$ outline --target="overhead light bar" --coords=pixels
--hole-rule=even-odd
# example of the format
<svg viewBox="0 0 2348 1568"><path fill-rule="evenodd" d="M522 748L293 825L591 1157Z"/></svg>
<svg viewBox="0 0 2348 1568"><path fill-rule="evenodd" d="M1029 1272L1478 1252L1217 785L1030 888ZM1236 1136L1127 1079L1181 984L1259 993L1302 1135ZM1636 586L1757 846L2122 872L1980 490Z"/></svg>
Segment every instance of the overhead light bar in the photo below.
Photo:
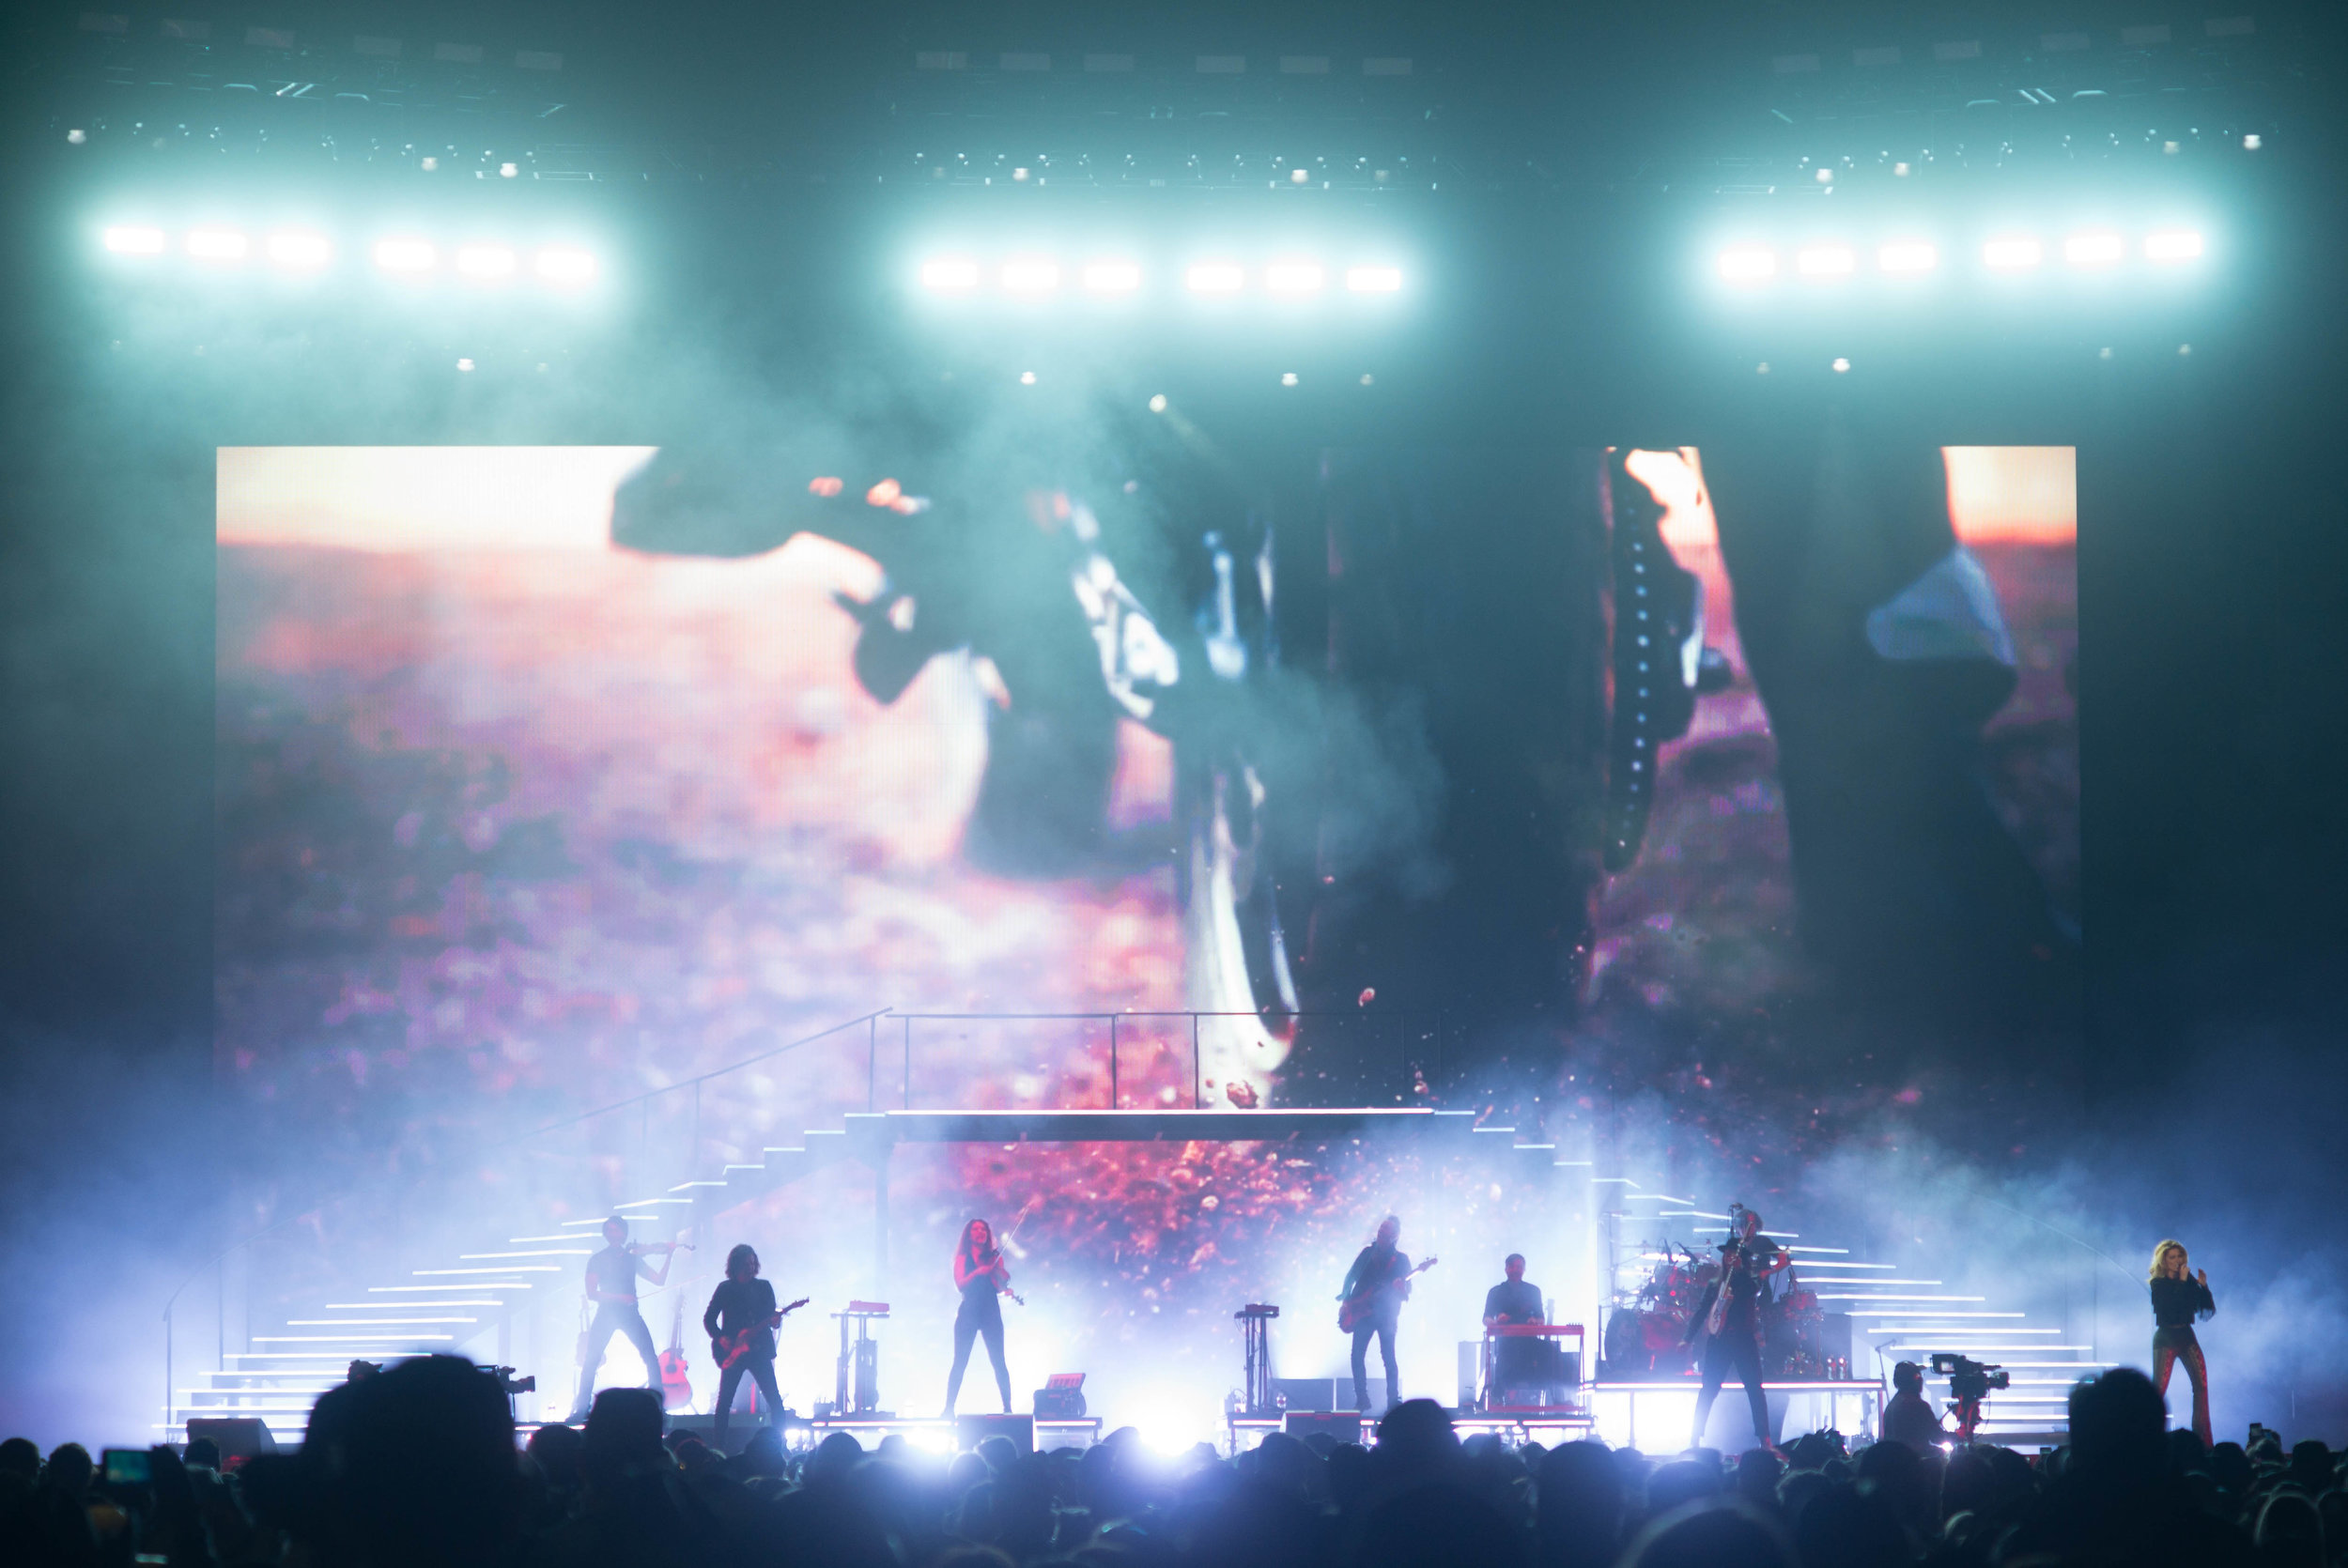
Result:
<svg viewBox="0 0 2348 1568"><path fill-rule="evenodd" d="M332 259L332 246L323 236L305 232L281 232L269 237L265 243L265 254L270 262L285 267L321 267Z"/></svg>
<svg viewBox="0 0 2348 1568"><path fill-rule="evenodd" d="M143 225L112 225L102 230L101 240L106 251L116 254L155 255L164 253L167 241L162 229Z"/></svg>
<svg viewBox="0 0 2348 1568"><path fill-rule="evenodd" d="M1350 268L1344 276L1347 290L1356 293L1397 293L1402 288L1402 270L1398 267L1373 265Z"/></svg>
<svg viewBox="0 0 2348 1568"><path fill-rule="evenodd" d="M1186 286L1194 293L1208 294L1229 294L1239 292L1244 286L1244 270L1237 265L1224 262L1211 262L1193 265L1187 270L1185 276Z"/></svg>
<svg viewBox="0 0 2348 1568"><path fill-rule="evenodd" d="M187 254L200 260L227 262L243 260L250 248L249 237L239 231L214 227L201 227L190 231L185 241Z"/></svg>
<svg viewBox="0 0 2348 1568"><path fill-rule="evenodd" d="M923 287L935 291L963 291L975 288L980 281L980 270L976 261L962 257L942 257L925 261L919 269L919 282Z"/></svg>
<svg viewBox="0 0 2348 1568"><path fill-rule="evenodd" d="M1987 241L1983 248L1983 263L1992 269L2003 271L2028 270L2040 265L2043 258L2043 246L2037 238L2027 237L2000 237Z"/></svg>
<svg viewBox="0 0 2348 1568"><path fill-rule="evenodd" d="M1265 271L1265 286L1274 294L1292 297L1319 292L1325 282L1325 270L1317 263L1303 261L1283 261L1271 264Z"/></svg>
<svg viewBox="0 0 2348 1568"><path fill-rule="evenodd" d="M598 275L599 264L595 254L585 250L568 246L548 246L537 251L533 268L543 282L572 286L591 282Z"/></svg>
<svg viewBox="0 0 2348 1568"><path fill-rule="evenodd" d="M1796 265L1798 272L1805 277L1826 279L1847 277L1856 271L1856 254L1850 247L1844 245L1823 245L1804 248L1797 253Z"/></svg>
<svg viewBox="0 0 2348 1568"><path fill-rule="evenodd" d="M2143 254L2150 261L2170 263L2200 258L2204 253L2203 236L2199 232L2187 229L2156 231L2146 238Z"/></svg>
<svg viewBox="0 0 2348 1568"><path fill-rule="evenodd" d="M429 241L414 238L393 238L380 241L374 247L373 256L378 267L388 271L411 274L432 270L438 264L438 249Z"/></svg>
<svg viewBox="0 0 2348 1568"><path fill-rule="evenodd" d="M1000 285L1009 293L1033 296L1050 294L1058 289L1061 277L1059 266L1048 257L1018 256L1006 262L1000 271Z"/></svg>
<svg viewBox="0 0 2348 1568"><path fill-rule="evenodd" d="M1775 252L1769 248L1752 244L1728 247L1721 253L1718 259L1719 274L1723 280L1734 283L1749 283L1765 281L1775 276L1778 265Z"/></svg>
<svg viewBox="0 0 2348 1568"><path fill-rule="evenodd" d="M497 281L513 276L517 268L517 257L509 247L495 244L474 243L459 247L456 254L456 269L461 275L480 281Z"/></svg>
<svg viewBox="0 0 2348 1568"><path fill-rule="evenodd" d="M1936 247L1928 242L1918 240L1894 240L1882 245L1877 251L1877 266L1882 272L1890 275L1911 276L1929 272L1937 267L1939 259Z"/></svg>
<svg viewBox="0 0 2348 1568"><path fill-rule="evenodd" d="M1133 293L1140 287L1142 270L1135 263L1122 260L1102 260L1086 264L1080 274L1081 285L1087 292L1104 295Z"/></svg>
<svg viewBox="0 0 2348 1568"><path fill-rule="evenodd" d="M2124 254L2124 243L2117 233L2093 232L2071 236L2064 240L2063 251L2065 261L2074 267L2084 268L2109 267L2121 261Z"/></svg>

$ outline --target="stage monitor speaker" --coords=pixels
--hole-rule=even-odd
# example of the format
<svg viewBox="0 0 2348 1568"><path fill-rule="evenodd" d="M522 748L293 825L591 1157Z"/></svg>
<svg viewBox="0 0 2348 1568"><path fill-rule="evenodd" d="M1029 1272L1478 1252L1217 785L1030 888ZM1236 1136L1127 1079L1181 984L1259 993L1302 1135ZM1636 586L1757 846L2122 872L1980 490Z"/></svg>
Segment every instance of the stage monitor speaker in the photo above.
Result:
<svg viewBox="0 0 2348 1568"><path fill-rule="evenodd" d="M276 1453L277 1446L265 1422L256 1418L192 1417L186 1422L187 1438L191 1442L199 1437L208 1437L218 1447L224 1468L232 1468L255 1455Z"/></svg>
<svg viewBox="0 0 2348 1568"><path fill-rule="evenodd" d="M1034 1453L1033 1417L1028 1415L998 1414L995 1415L960 1415L955 1418L955 1434L957 1450L963 1452L974 1451L981 1441L989 1437L999 1436L1009 1438L1020 1453Z"/></svg>
<svg viewBox="0 0 2348 1568"><path fill-rule="evenodd" d="M1274 1394L1284 1402L1282 1407L1289 1411L1321 1412L1333 1409L1336 1404L1334 1380L1327 1377L1314 1378L1275 1378L1273 1382Z"/></svg>
<svg viewBox="0 0 2348 1568"><path fill-rule="evenodd" d="M1302 1439L1321 1433L1339 1443L1360 1443L1362 1418L1358 1412L1302 1412L1290 1410L1283 1417L1282 1429L1288 1436Z"/></svg>

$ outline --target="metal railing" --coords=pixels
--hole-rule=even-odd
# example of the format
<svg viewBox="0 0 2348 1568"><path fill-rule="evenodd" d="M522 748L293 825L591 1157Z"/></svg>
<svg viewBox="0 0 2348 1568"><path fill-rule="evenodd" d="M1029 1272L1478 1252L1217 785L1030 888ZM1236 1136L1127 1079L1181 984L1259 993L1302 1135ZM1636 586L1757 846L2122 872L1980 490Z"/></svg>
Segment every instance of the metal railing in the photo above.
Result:
<svg viewBox="0 0 2348 1568"><path fill-rule="evenodd" d="M1135 1009L1089 1012L904 1012L888 1009L874 1019L868 1052L867 1112L882 1109L878 1037L881 1017L896 1022L900 1032L897 1109L915 1110L915 1038L917 1023L959 1023L968 1025L1043 1023L1091 1026L1100 1038L1106 1072L1097 1105L1038 1105L1037 1109L1133 1109L1125 1067L1136 1046L1147 1052L1143 1083L1156 1082L1158 1103L1166 1103L1168 1085L1163 1073L1168 1040L1180 1049L1186 1038L1189 1070L1188 1099L1192 1109L1206 1108L1202 1033L1209 1020L1272 1030L1262 1014L1242 1011ZM1393 1066L1396 1103L1429 1102L1444 1059L1443 1013L1307 1011L1280 1015L1284 1027L1333 1029L1371 1037L1367 1043ZM1366 1084L1385 1074L1383 1066L1361 1075ZM1049 1071L1052 1064L1038 1063L1037 1072Z"/></svg>

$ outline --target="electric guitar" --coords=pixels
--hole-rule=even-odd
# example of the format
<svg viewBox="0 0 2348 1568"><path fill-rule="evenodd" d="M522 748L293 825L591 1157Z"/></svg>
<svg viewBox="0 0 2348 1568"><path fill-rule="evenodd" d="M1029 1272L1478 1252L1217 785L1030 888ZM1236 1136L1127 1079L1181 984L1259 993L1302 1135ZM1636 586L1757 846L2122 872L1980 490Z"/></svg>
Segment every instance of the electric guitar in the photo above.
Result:
<svg viewBox="0 0 2348 1568"><path fill-rule="evenodd" d="M749 1355L758 1334L763 1330L775 1328L791 1313L808 1304L811 1299L802 1298L778 1309L762 1321L749 1325L731 1333L721 1334L713 1341L713 1356L720 1372L731 1369Z"/></svg>
<svg viewBox="0 0 2348 1568"><path fill-rule="evenodd" d="M1373 1312L1380 1292L1391 1285L1397 1285L1434 1267L1439 1259L1431 1255L1417 1264L1399 1279L1363 1285L1341 1302L1338 1316L1338 1326L1341 1332L1350 1333Z"/></svg>

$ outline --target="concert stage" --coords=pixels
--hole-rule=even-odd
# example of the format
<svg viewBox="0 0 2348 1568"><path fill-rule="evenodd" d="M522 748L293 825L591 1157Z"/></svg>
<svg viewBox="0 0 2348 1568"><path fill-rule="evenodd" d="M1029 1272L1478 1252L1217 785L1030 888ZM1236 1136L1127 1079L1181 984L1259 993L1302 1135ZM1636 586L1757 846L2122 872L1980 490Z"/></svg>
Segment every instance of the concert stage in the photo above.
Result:
<svg viewBox="0 0 2348 1568"><path fill-rule="evenodd" d="M1656 1453L1676 1453L1687 1446L1700 1388L1696 1378L1600 1383L1586 1388L1594 1434L1612 1445ZM1877 1381L1842 1380L1765 1380L1774 1441L1781 1442L1817 1430L1833 1430L1847 1438L1877 1437L1885 1391ZM1711 1415L1711 1445L1735 1450L1747 1445L1748 1416L1741 1388L1733 1383L1723 1388Z"/></svg>

